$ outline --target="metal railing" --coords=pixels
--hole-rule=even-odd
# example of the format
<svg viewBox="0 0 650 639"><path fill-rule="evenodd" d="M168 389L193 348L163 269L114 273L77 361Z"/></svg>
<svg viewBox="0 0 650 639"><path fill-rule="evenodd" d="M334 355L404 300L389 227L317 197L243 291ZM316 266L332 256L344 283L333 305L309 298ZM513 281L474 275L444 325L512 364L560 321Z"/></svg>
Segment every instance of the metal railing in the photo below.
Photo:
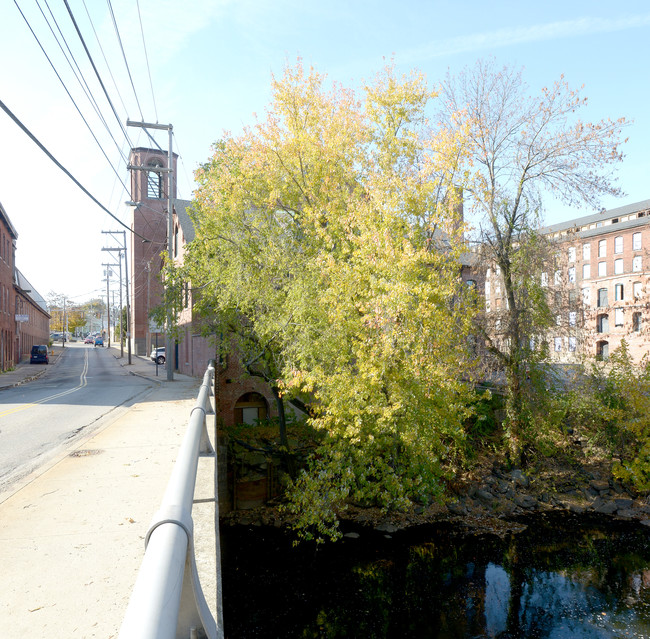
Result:
<svg viewBox="0 0 650 639"><path fill-rule="evenodd" d="M217 621L213 616L207 604L199 580L194 551L193 522L191 515L199 454L215 454L215 521L218 522L218 506L216 454L209 440L206 424L206 414L211 413L210 395L211 383L214 376L214 362L210 362L204 376L195 407L191 411L189 424L160 508L154 518L145 538L145 553L120 631L119 639L193 639L197 638L222 639L223 633L218 526L216 526L217 580Z"/></svg>

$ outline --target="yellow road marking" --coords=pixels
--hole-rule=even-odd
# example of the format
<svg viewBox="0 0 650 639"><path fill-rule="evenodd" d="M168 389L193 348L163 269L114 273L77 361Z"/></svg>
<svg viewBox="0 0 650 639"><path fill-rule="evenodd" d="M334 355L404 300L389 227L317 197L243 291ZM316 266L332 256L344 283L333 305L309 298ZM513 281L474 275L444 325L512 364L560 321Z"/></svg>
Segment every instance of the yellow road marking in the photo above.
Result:
<svg viewBox="0 0 650 639"><path fill-rule="evenodd" d="M84 365L80 376L79 383L76 387L44 398L38 401L18 406L0 413L0 418L10 415L53 400L74 393L87 385L88 359L88 351L84 351Z"/></svg>

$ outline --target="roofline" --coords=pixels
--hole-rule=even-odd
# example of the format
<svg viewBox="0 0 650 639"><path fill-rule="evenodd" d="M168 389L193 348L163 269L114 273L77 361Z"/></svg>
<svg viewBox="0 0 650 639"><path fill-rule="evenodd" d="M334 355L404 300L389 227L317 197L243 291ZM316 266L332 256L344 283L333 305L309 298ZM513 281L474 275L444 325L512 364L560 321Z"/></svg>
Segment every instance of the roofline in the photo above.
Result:
<svg viewBox="0 0 650 639"><path fill-rule="evenodd" d="M0 203L0 215L9 229L14 239L18 239L18 235L1 202Z"/></svg>

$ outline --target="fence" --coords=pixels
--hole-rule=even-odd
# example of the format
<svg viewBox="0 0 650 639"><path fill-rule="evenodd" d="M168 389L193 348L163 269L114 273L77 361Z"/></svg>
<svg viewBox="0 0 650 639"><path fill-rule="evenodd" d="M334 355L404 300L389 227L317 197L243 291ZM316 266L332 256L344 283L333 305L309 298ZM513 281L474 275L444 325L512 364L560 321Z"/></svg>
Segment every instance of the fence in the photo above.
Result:
<svg viewBox="0 0 650 639"><path fill-rule="evenodd" d="M189 424L161 505L146 535L144 556L119 635L120 639L197 639L201 637L212 639L223 639L219 545L216 453L209 440L205 415L213 413L210 401L210 390L215 371L214 362L210 362L203 379L196 403L190 414ZM213 617L202 590L195 561L192 512L199 454L215 455L215 512L217 567L217 620Z"/></svg>

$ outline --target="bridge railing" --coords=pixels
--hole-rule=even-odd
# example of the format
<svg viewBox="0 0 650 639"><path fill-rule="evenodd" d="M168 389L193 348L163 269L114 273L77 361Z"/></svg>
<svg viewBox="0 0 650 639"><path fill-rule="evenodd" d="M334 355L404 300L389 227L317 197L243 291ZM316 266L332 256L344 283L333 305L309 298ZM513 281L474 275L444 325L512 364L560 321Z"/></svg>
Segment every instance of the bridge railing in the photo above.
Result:
<svg viewBox="0 0 650 639"><path fill-rule="evenodd" d="M217 580L217 620L212 616L201 587L195 559L192 511L199 455L215 455L215 521L218 522L218 514L216 454L207 432L206 415L212 412L210 400L211 383L214 377L214 362L210 362L203 378L196 403L190 414L189 424L160 508L154 517L145 539L145 553L120 631L119 639L193 639L203 637L211 639L223 639L223 633L218 526L216 526Z"/></svg>

